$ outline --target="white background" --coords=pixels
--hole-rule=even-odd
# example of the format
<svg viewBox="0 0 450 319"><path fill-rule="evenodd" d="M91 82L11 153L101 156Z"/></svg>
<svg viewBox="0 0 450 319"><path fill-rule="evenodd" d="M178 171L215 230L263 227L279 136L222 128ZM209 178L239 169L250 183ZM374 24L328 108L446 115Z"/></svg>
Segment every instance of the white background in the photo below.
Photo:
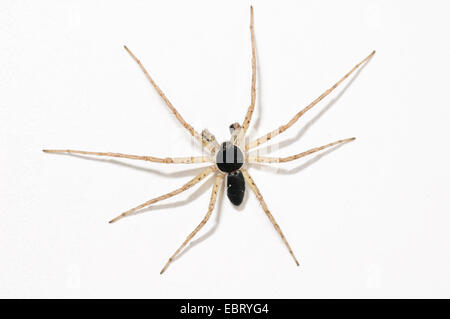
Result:
<svg viewBox="0 0 450 319"><path fill-rule="evenodd" d="M3 1L0 5L0 297L147 297L151 298L236 297L364 297L450 297L449 171L450 99L448 92L450 57L449 1L18 1ZM228 124L243 120L250 98L250 58L249 5L254 4L258 67L258 101L250 134L253 138L278 127L325 90L374 49L378 52L359 74L352 77L274 142L280 149L272 155L286 156L342 138L357 136L357 140L321 156L312 156L272 169L253 166L249 169L302 265L295 264L252 193L248 192L241 209L234 208L225 196L219 199L215 213L194 244L162 276L158 274L164 263L206 214L212 180L140 214L111 225L106 222L116 215L151 198L177 188L197 173L199 165L178 166L123 160L90 159L41 153L42 148L67 148L159 156L180 156L200 154L187 133L171 114L121 45L127 44L142 61L182 115L199 131L207 127L221 140L228 139Z"/></svg>

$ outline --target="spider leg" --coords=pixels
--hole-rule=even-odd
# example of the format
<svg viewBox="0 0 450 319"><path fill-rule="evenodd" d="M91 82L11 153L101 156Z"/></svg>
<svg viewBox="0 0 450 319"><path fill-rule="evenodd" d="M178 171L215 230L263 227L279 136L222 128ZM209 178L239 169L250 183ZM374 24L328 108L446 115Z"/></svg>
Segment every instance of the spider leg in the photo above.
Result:
<svg viewBox="0 0 450 319"><path fill-rule="evenodd" d="M239 134L242 128L240 124L236 122L230 125L230 132L231 134L230 143L235 144L236 144L238 140Z"/></svg>
<svg viewBox="0 0 450 319"><path fill-rule="evenodd" d="M169 158L171 157L162 158L147 156L132 155L119 153L103 152L94 152L75 150L43 150L43 152L50 153L54 153L90 155L103 156L123 158L138 160L161 163L175 163L177 164L182 163L186 164L197 163L211 162L211 158L206 156L188 157L181 157Z"/></svg>
<svg viewBox="0 0 450 319"><path fill-rule="evenodd" d="M211 153L213 150L213 145L203 138L191 125L186 122L180 114L175 108L169 100L149 74L143 65L140 61L131 51L127 46L124 46L125 49L135 61L139 66L145 75L159 95L170 109L177 119L190 133L194 137L201 142L204 147L206 147Z"/></svg>
<svg viewBox="0 0 450 319"><path fill-rule="evenodd" d="M243 173L244 178L250 186L253 191L258 199L263 209L276 230L278 232L289 251L294 260L298 267L299 263L292 250L284 235L272 214L270 212L259 190L254 181L249 174L247 170L243 169L241 169L242 175Z"/></svg>
<svg viewBox="0 0 450 319"><path fill-rule="evenodd" d="M249 106L243 123L241 128L239 132L239 137L236 141L241 142L249 126L255 106L256 96L256 59L255 46L254 27L253 8L251 5L250 16L250 26L251 38L252 58L251 62L252 68L251 91L251 102Z"/></svg>
<svg viewBox="0 0 450 319"><path fill-rule="evenodd" d="M173 191L147 201L146 202L135 207L121 214L109 221L109 223L113 223L126 216L130 215L138 210L158 202L174 196L183 192L195 185L205 178L215 170L215 166L210 166L185 184L181 187Z"/></svg>
<svg viewBox="0 0 450 319"><path fill-rule="evenodd" d="M268 157L252 156L248 156L248 162L251 163L278 163L292 161L311 154L322 150L339 144L349 142L354 140L356 138L352 137L354 138L350 138L336 141L319 147L313 148L304 152L290 156L281 158L275 157Z"/></svg>
<svg viewBox="0 0 450 319"><path fill-rule="evenodd" d="M201 222L194 230L186 239L182 244L169 259L159 274L163 274L169 265L173 260L189 242L200 230L207 222L211 215L214 208L217 196L218 190L223 179L224 175L218 174L215 181L212 191L207 213Z"/></svg>
<svg viewBox="0 0 450 319"><path fill-rule="evenodd" d="M356 65L346 74L337 82L330 88L323 93L311 103L299 112L286 124L281 126L277 129L247 144L245 149L249 150L262 144L266 142L276 136L282 133L294 124L301 116L327 96L358 68L372 57L375 54L375 50L373 52Z"/></svg>
<svg viewBox="0 0 450 319"><path fill-rule="evenodd" d="M212 151L213 153L219 149L220 148L220 144L217 141L214 135L206 129L205 128L202 132L202 138L210 143L213 147Z"/></svg>

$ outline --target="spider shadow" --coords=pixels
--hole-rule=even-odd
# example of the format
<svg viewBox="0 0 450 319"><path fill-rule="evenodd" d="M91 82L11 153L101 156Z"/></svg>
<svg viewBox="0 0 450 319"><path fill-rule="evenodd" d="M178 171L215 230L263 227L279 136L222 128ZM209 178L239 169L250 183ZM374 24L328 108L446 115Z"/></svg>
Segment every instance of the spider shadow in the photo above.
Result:
<svg viewBox="0 0 450 319"><path fill-rule="evenodd" d="M317 155L298 166L290 169L287 169L279 167L275 167L258 163L251 163L252 167L256 168L256 169L272 173L287 175L295 174L307 168L318 161L325 156L337 150L342 147L349 142L337 145Z"/></svg>
<svg viewBox="0 0 450 319"><path fill-rule="evenodd" d="M206 168L206 166L198 167L179 171L173 172L166 172L160 171L156 169L149 168L138 165L126 163L118 160L113 159L97 158L83 155L62 153L60 154L56 153L51 155L64 156L69 156L84 159L90 161L95 161L104 163L108 163L136 170L161 176L180 177L192 176L199 173ZM166 165L165 163L161 165Z"/></svg>
<svg viewBox="0 0 450 319"><path fill-rule="evenodd" d="M360 67L349 81L337 95L331 100L327 104L324 108L303 126L294 137L284 140L277 144L278 149L286 147L292 144L302 138L311 127L340 99L353 83L366 66L370 63L371 59L369 59L365 64ZM266 152L274 145L272 144L258 150Z"/></svg>

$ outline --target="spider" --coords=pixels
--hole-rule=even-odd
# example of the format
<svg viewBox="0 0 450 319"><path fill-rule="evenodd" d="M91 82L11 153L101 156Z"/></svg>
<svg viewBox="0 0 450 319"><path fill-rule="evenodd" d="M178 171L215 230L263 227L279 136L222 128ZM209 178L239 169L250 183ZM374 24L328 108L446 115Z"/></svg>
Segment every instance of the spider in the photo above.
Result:
<svg viewBox="0 0 450 319"><path fill-rule="evenodd" d="M179 194L193 187L212 173L216 176L214 182L207 212L200 224L190 233L181 245L168 260L159 274L163 274L173 260L210 219L216 202L217 195L225 177L226 181L227 195L232 204L237 206L242 203L245 191L246 185L253 191L267 216L284 243L298 267L299 263L280 227L271 213L258 187L246 168L249 163L282 163L292 161L336 145L349 142L355 139L354 137L339 140L287 157L267 157L249 154L249 151L263 144L284 132L294 124L309 110L317 104L335 89L357 69L371 58L375 54L375 50L356 65L337 82L294 116L290 121L274 130L246 144L245 135L249 127L255 107L256 97L256 62L254 28L253 7L250 7L251 66L252 69L250 103L242 125L236 122L230 125L231 140L219 144L213 135L206 129L199 133L189 124L185 121L147 71L140 61L127 46L123 46L140 68L153 87L178 120L184 127L207 151L208 156L196 156L172 158L168 157L162 158L150 156L129 155L120 153L83 151L77 150L42 150L47 153L59 153L89 155L114 157L146 161L159 163L176 164L212 163L199 174L180 187L170 192L147 201L120 214L108 222L113 223L146 207Z"/></svg>

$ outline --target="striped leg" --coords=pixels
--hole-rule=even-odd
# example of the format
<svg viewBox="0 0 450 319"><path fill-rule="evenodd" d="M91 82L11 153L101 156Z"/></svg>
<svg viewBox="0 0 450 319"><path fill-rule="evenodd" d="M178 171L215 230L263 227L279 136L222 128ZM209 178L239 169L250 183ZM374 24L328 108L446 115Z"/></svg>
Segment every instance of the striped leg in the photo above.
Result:
<svg viewBox="0 0 450 319"><path fill-rule="evenodd" d="M323 93L311 103L299 112L286 124L281 126L277 129L247 144L245 149L249 150L258 146L266 142L276 136L282 133L290 127L306 112L317 104L328 95L336 88L357 69L363 64L371 58L375 54L375 50L365 58L359 63L355 66L337 82L330 88Z"/></svg>
<svg viewBox="0 0 450 319"><path fill-rule="evenodd" d="M182 244L169 259L159 274L163 274L173 260L190 241L200 230L207 222L211 215L214 208L217 196L218 191L224 175L218 174L216 178L215 183L213 187L207 213L201 222L194 230L186 239Z"/></svg>
<svg viewBox="0 0 450 319"><path fill-rule="evenodd" d="M251 7L250 22L251 41L252 55L252 59L251 63L252 67L251 92L251 102L249 106L241 129L239 132L239 137L237 140L238 143L242 142L242 141L249 126L255 106L256 98L256 58L255 45L254 28L253 7Z"/></svg>
<svg viewBox="0 0 450 319"><path fill-rule="evenodd" d="M206 129L205 128L202 132L202 138L212 145L212 147L211 151L214 153L220 148L220 144L217 141L214 135Z"/></svg>
<svg viewBox="0 0 450 319"><path fill-rule="evenodd" d="M210 166L198 175L188 182L181 187L173 191L168 193L152 199L125 212L121 214L109 221L109 223L113 223L124 217L129 215L143 208L158 202L174 196L183 192L195 185L205 178L215 170L214 166Z"/></svg>
<svg viewBox="0 0 450 319"><path fill-rule="evenodd" d="M124 154L120 153L102 152L94 152L75 150L43 150L43 152L49 153L72 154L89 155L102 156L123 158L153 162L162 163L174 163L178 164L182 163L185 164L198 163L211 162L211 158L204 156L191 157L161 158L149 156L144 156Z"/></svg>
<svg viewBox="0 0 450 319"><path fill-rule="evenodd" d="M350 138L336 141L319 147L313 148L307 151L294 155L287 157L280 158L276 157L268 157L252 156L248 156L248 162L251 163L280 163L285 162L292 161L311 154L322 150L342 143L346 143L354 140L356 138L352 137L354 138Z"/></svg>
<svg viewBox="0 0 450 319"><path fill-rule="evenodd" d="M273 216L270 212L259 190L254 181L249 174L246 169L240 169L243 174L244 178L246 181L248 183L258 199L263 209L276 230L278 232L289 251L294 260L298 267L299 263L292 250L284 235L276 221Z"/></svg>
<svg viewBox="0 0 450 319"><path fill-rule="evenodd" d="M194 137L201 142L203 146L207 148L211 153L213 149L213 145L204 139L202 137L199 133L195 131L193 127L185 121L178 111L175 108L159 87L149 74L143 65L140 61L131 51L127 46L124 46L125 49L135 61L139 66L145 75L159 95L170 109L177 119L190 133Z"/></svg>

